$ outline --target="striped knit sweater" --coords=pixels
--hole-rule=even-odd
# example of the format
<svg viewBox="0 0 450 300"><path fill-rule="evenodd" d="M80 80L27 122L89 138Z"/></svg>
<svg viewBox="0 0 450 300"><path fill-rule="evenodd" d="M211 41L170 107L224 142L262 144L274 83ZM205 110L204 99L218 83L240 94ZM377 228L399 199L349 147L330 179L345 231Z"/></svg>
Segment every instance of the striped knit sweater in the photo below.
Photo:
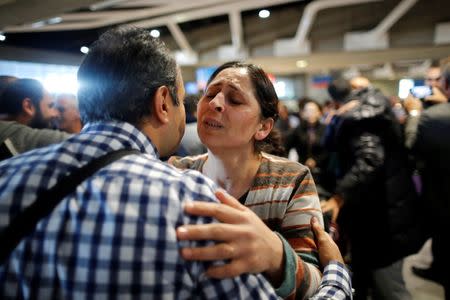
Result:
<svg viewBox="0 0 450 300"><path fill-rule="evenodd" d="M318 268L319 263L317 249L310 226L310 218L315 215L322 223L322 213L314 182L308 168L298 163L262 152L262 160L252 185L246 196L244 204L256 213L266 224L272 230L278 233L283 240L286 266L284 274L284 283L276 290L279 296L289 299L301 299L311 297L320 285L321 274ZM192 169L201 171L207 158L207 154L182 158L172 157L168 162L181 169Z"/></svg>

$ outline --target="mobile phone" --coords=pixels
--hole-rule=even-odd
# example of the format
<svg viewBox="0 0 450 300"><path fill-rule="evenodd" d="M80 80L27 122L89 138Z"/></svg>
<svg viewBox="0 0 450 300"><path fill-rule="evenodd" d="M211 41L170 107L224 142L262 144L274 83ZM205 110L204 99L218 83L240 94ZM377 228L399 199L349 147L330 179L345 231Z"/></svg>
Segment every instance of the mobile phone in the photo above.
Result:
<svg viewBox="0 0 450 300"><path fill-rule="evenodd" d="M416 86L412 88L411 89L410 91L413 96L419 99L424 99L424 98L433 94L431 87L429 86L423 85L425 86Z"/></svg>

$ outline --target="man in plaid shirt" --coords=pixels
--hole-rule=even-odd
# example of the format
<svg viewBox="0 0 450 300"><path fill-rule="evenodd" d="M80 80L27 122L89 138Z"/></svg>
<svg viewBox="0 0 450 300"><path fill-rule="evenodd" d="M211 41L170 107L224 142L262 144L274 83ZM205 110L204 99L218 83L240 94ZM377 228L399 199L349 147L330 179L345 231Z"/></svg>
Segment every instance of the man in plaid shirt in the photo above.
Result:
<svg viewBox="0 0 450 300"><path fill-rule="evenodd" d="M60 144L32 151L0 163L0 230L4 229L21 211L35 201L37 194L52 187L66 174L109 152L121 149L136 149L142 154L131 154L108 165L83 182L56 207L49 216L41 220L32 234L23 239L0 269L0 298L79 299L133 298L166 299L204 298L219 299L276 299L277 295L262 274L246 274L236 277L218 280L205 275L208 264L200 262L189 262L182 259L178 251L183 247L200 247L213 243L196 241L176 241L176 228L182 225L218 222L210 218L188 215L183 212L184 205L193 200L217 202L214 183L195 171L181 172L159 160L159 156L167 156L176 149L184 132L185 116L183 104L184 89L179 69L163 44L150 36L147 30L123 27L106 32L91 48L78 71L80 111L85 125L81 133ZM333 292L344 288L332 285ZM335 295L327 291L324 296Z"/></svg>

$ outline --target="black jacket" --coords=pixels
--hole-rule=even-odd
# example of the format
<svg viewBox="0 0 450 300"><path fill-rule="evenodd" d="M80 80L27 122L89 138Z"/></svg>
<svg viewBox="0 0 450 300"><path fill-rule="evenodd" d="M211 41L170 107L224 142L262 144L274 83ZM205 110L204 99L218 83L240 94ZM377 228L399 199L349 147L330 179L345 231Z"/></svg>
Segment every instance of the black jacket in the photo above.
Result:
<svg viewBox="0 0 450 300"><path fill-rule="evenodd" d="M344 230L348 231L352 246L353 259L374 268L385 266L407 255L414 253L422 246L424 239L418 215L418 198L412 180L412 169L409 165L406 151L403 144L402 130L391 109L389 101L377 90L370 88L361 90L352 95L351 99L359 100L359 105L346 113L340 116L335 124L334 143L338 158L338 172L340 179L337 184L336 193L343 197L344 203L339 218L339 222Z"/></svg>

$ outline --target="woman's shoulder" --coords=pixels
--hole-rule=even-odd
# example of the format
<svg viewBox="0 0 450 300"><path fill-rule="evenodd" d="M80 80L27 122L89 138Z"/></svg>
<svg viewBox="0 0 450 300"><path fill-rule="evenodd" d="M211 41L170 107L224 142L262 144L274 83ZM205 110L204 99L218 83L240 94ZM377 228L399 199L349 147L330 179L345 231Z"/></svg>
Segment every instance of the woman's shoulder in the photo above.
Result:
<svg viewBox="0 0 450 300"><path fill-rule="evenodd" d="M282 174L290 174L294 175L295 174L300 175L304 174L308 172L308 168L302 164L298 163L298 162L287 159L287 158L269 154L262 151L262 157L261 168L264 172Z"/></svg>
<svg viewBox="0 0 450 300"><path fill-rule="evenodd" d="M199 155L193 156L179 157L181 156L173 156L169 158L168 163L180 169L186 169L201 170L202 167L207 158L207 153Z"/></svg>

